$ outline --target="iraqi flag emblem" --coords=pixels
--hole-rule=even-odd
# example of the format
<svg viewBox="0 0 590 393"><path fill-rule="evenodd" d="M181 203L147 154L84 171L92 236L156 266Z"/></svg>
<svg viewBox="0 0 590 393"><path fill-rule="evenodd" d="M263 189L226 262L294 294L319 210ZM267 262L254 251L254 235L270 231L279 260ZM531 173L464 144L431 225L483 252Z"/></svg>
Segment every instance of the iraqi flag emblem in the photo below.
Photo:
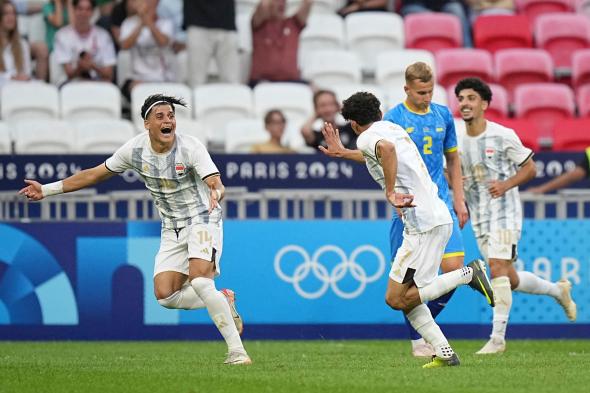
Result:
<svg viewBox="0 0 590 393"><path fill-rule="evenodd" d="M493 158L495 151L495 149L490 147L487 147L485 150L485 154L488 159L489 159Z"/></svg>
<svg viewBox="0 0 590 393"><path fill-rule="evenodd" d="M186 168L184 164L182 163L176 163L175 166L175 171L177 175L178 176L182 176L185 174L186 170Z"/></svg>

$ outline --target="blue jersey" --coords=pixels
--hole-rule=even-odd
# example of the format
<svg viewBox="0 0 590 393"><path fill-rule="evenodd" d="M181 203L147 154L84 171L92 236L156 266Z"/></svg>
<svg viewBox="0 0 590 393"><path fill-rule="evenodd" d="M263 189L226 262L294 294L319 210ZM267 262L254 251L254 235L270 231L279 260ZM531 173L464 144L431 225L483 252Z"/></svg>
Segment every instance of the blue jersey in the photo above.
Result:
<svg viewBox="0 0 590 393"><path fill-rule="evenodd" d="M404 128L417 147L427 167L429 174L438 188L438 195L447 205L454 217L454 210L448 184L444 174L443 163L444 153L457 151L457 138L453 118L448 108L442 105L431 103L428 112L423 114L414 112L403 102L387 112L383 119L397 124Z"/></svg>

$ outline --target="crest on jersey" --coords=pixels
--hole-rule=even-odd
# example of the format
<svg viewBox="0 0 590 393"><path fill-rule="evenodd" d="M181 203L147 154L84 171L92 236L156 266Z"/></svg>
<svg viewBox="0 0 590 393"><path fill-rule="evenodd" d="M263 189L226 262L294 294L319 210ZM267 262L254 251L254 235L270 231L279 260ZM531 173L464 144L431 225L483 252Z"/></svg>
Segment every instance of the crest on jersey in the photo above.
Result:
<svg viewBox="0 0 590 393"><path fill-rule="evenodd" d="M186 168L184 164L182 163L176 163L175 166L175 171L178 177L179 176L183 176L186 172Z"/></svg>
<svg viewBox="0 0 590 393"><path fill-rule="evenodd" d="M491 147L487 147L485 150L485 154L488 159L489 159L493 158L495 151L495 149Z"/></svg>

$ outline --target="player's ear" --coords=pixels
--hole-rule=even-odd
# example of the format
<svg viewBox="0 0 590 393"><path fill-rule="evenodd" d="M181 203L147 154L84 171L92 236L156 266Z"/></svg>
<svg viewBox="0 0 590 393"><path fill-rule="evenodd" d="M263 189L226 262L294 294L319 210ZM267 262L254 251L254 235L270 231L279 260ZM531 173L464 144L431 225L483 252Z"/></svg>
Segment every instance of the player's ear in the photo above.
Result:
<svg viewBox="0 0 590 393"><path fill-rule="evenodd" d="M144 119L144 128L145 130L149 130L149 121L146 119Z"/></svg>

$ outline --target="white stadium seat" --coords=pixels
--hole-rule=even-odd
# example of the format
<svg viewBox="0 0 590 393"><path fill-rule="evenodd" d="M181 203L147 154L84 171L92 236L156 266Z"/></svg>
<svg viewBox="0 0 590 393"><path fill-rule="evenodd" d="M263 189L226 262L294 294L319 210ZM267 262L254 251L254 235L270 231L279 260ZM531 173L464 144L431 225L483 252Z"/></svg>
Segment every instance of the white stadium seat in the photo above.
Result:
<svg viewBox="0 0 590 393"><path fill-rule="evenodd" d="M202 143L206 146L208 145L208 140L207 129L205 125L201 122L197 120L179 119L181 120L177 120L177 124L176 133L190 135L197 138Z"/></svg>
<svg viewBox="0 0 590 393"><path fill-rule="evenodd" d="M80 119L94 119L98 118L119 119L121 116L121 94L118 88L114 84L105 82L70 82L62 87L60 92L61 104L61 118L73 121Z"/></svg>
<svg viewBox="0 0 590 393"><path fill-rule="evenodd" d="M342 0L313 0L310 14L331 14L335 13L342 4ZM286 14L289 16L295 14L299 8L303 0L287 0L286 9Z"/></svg>
<svg viewBox="0 0 590 393"><path fill-rule="evenodd" d="M272 109L280 109L286 117L288 125L299 126L313 114L313 94L311 88L305 84L295 83L278 83L260 83L253 89L254 99L255 115L261 118L265 116L266 112Z"/></svg>
<svg viewBox="0 0 590 393"><path fill-rule="evenodd" d="M59 95L56 87L47 83L32 81L34 82L11 82L7 84L2 88L0 101L1 105L1 113L3 121L10 121L24 119L57 119L59 116Z"/></svg>
<svg viewBox="0 0 590 393"><path fill-rule="evenodd" d="M128 50L120 50L117 54L116 74L117 82L117 86L122 87L127 80L131 78L132 73L131 66L131 52Z"/></svg>
<svg viewBox="0 0 590 393"><path fill-rule="evenodd" d="M199 86L194 89L194 117L204 124L208 130L209 142L221 145L225 142L225 134L226 124L230 121L236 119L252 117L254 113L252 90L247 85L233 84L208 84Z"/></svg>
<svg viewBox="0 0 590 393"><path fill-rule="evenodd" d="M32 120L20 120L15 123L16 132L14 133L15 145L15 151L19 154L68 154L75 150L75 133L73 125L65 121L53 119L34 119Z"/></svg>
<svg viewBox="0 0 590 393"><path fill-rule="evenodd" d="M362 77L361 66L355 53L345 50L331 49L311 52L308 57L302 71L304 78L310 81L316 86L322 88L328 88L335 84L360 83Z"/></svg>
<svg viewBox="0 0 590 393"><path fill-rule="evenodd" d="M0 122L0 154L10 154L12 151L12 139L10 131L6 124L4 122Z"/></svg>
<svg viewBox="0 0 590 393"><path fill-rule="evenodd" d="M336 85L332 86L331 90L336 94L337 100L341 103L346 99L350 97L353 93L364 91L369 92L373 94L378 98L381 103L382 110L385 110L387 104L386 97L383 90L379 86L370 84L345 84L341 85Z"/></svg>
<svg viewBox="0 0 590 393"><path fill-rule="evenodd" d="M56 86L61 86L67 79L67 75L62 65L58 63L55 56L55 52L51 52L49 56L49 71L50 83Z"/></svg>
<svg viewBox="0 0 590 393"><path fill-rule="evenodd" d="M299 43L299 48L298 59L300 67L304 66L309 55L312 51L331 49L344 49L344 23L341 17L335 14L317 14L310 16L305 27L300 36Z"/></svg>
<svg viewBox="0 0 590 393"><path fill-rule="evenodd" d="M263 120L259 119L236 119L227 123L225 131L225 141L226 139L225 150L226 153L249 153L253 144L266 142L270 139L270 135L265 129Z"/></svg>
<svg viewBox="0 0 590 393"><path fill-rule="evenodd" d="M188 106L187 108L179 106L175 106L176 114L177 119L180 118L192 119L192 90L186 85L178 83L143 83L134 87L131 93L131 106L132 120L138 129L144 129L143 120L141 116L141 108L146 98L151 95L156 94L160 94L171 95L185 100Z"/></svg>
<svg viewBox="0 0 590 393"><path fill-rule="evenodd" d="M85 119L74 122L75 134L75 152L79 154L85 153L92 154L112 154L120 147L136 135L134 127L130 121L121 119Z"/></svg>
<svg viewBox="0 0 590 393"><path fill-rule="evenodd" d="M405 84L405 69L411 64L420 61L430 65L436 75L434 55L429 51L418 49L399 49L397 50L390 50L382 52L376 55L377 61L375 76L377 84L385 88L396 87Z"/></svg>

